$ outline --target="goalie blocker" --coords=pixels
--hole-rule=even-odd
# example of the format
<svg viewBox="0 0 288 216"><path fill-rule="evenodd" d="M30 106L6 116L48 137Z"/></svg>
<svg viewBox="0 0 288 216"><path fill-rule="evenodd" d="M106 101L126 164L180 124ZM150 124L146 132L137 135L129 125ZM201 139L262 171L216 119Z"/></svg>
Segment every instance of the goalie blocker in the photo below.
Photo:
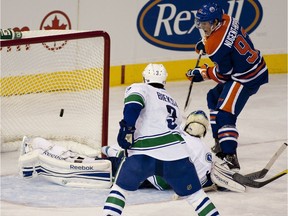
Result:
<svg viewBox="0 0 288 216"><path fill-rule="evenodd" d="M95 188L110 188L112 185L112 168L111 163L109 160L87 157L71 151L64 147L55 145L44 139L40 138L35 138L30 140L26 137L24 137L22 142L21 153L19 160L20 174L23 178L28 179L41 176L47 180L60 185L76 187ZM86 145L79 148L88 148Z"/></svg>
<svg viewBox="0 0 288 216"><path fill-rule="evenodd" d="M235 172L229 169L217 162L214 162L211 171L211 180L218 186L229 189L229 190L237 192L245 192L246 188L246 187L233 179L233 175L237 172Z"/></svg>

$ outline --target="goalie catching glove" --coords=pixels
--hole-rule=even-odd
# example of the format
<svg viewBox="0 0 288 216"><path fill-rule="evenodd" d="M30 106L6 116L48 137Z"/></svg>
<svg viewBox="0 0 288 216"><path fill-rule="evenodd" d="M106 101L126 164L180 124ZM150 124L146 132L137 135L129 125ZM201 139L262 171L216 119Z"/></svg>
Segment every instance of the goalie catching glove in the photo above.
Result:
<svg viewBox="0 0 288 216"><path fill-rule="evenodd" d="M207 72L208 66L209 65L205 64L204 65L200 67L202 68L194 68L193 70L191 69L188 70L186 74L186 76L191 82L192 78L194 82L202 82L202 81L210 79Z"/></svg>
<svg viewBox="0 0 288 216"><path fill-rule="evenodd" d="M125 149L129 149L134 143L134 137L135 127L133 126L128 126L126 121L125 120L121 120L119 123L120 127L119 132L117 138L118 143L121 148Z"/></svg>

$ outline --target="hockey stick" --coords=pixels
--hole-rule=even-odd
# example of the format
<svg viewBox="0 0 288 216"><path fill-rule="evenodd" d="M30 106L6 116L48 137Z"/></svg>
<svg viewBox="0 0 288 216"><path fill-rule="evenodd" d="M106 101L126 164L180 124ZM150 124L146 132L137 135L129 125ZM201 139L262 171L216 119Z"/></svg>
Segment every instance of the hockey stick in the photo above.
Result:
<svg viewBox="0 0 288 216"><path fill-rule="evenodd" d="M283 143L264 168L258 171L247 174L245 176L238 173L233 174L232 177L229 173L225 173L226 175L231 176L234 180L243 185L255 188L260 188L277 179L283 176L284 175L288 174L288 170L285 170L279 173L271 178L266 180L267 181L259 182L253 180L258 179L264 178L271 168L275 162L284 151L286 148L288 144L287 143ZM213 186L207 188L203 188L205 192L210 191L217 191L217 185L211 185ZM178 195L174 194L172 198L174 200L180 199Z"/></svg>
<svg viewBox="0 0 288 216"><path fill-rule="evenodd" d="M188 93L185 104L184 108L184 112L186 111L190 102L190 97L193 85L193 78L192 76L191 81L189 87ZM196 63L195 68L198 67L200 60L202 56L203 50L200 50L200 52Z"/></svg>
<svg viewBox="0 0 288 216"><path fill-rule="evenodd" d="M287 147L287 143L283 143L277 151L272 157L265 167L261 170L251 173L245 175L245 177L246 177L252 180L264 178L265 176L268 172L272 166L286 148Z"/></svg>
<svg viewBox="0 0 288 216"><path fill-rule="evenodd" d="M261 182L255 181L242 175L238 173L233 174L233 180L234 180L243 185L244 185L255 188L260 188L266 185L287 174L288 172L287 168L286 170L285 170L270 178L266 180Z"/></svg>

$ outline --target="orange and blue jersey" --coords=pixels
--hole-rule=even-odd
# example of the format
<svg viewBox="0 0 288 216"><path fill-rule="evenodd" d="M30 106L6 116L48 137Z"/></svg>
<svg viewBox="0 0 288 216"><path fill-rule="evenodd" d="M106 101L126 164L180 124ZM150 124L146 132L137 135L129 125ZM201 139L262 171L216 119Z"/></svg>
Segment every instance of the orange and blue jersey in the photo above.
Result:
<svg viewBox="0 0 288 216"><path fill-rule="evenodd" d="M216 65L208 68L208 76L212 79L219 83L224 83L231 80L238 82L247 87L256 87L268 82L268 70L265 62L259 50L255 49L253 44L249 36L239 24L239 22L234 18L224 14L223 17L222 24L215 29L211 34L205 38L205 50L212 62Z"/></svg>

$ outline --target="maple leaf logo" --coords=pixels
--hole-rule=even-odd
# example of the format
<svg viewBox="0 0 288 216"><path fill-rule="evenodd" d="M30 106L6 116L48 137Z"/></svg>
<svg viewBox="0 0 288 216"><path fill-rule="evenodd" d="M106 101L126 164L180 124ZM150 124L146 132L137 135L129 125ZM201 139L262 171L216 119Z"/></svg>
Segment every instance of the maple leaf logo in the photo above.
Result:
<svg viewBox="0 0 288 216"><path fill-rule="evenodd" d="M52 26L49 25L45 26L44 27L45 30L50 30L54 29L55 31L55 29L60 30L65 30L67 26L68 25L64 24L59 25L59 18L58 20L57 15L55 15L54 19L52 21Z"/></svg>
<svg viewBox="0 0 288 216"><path fill-rule="evenodd" d="M67 30L71 30L72 26L69 18L67 14L66 15L63 11L55 10L57 11L52 11L45 16L42 21L40 26L40 30L60 30L64 31ZM66 44L67 44L67 40L63 41L58 41L52 42L42 43L44 47L50 51L56 52L55 51L63 49Z"/></svg>

